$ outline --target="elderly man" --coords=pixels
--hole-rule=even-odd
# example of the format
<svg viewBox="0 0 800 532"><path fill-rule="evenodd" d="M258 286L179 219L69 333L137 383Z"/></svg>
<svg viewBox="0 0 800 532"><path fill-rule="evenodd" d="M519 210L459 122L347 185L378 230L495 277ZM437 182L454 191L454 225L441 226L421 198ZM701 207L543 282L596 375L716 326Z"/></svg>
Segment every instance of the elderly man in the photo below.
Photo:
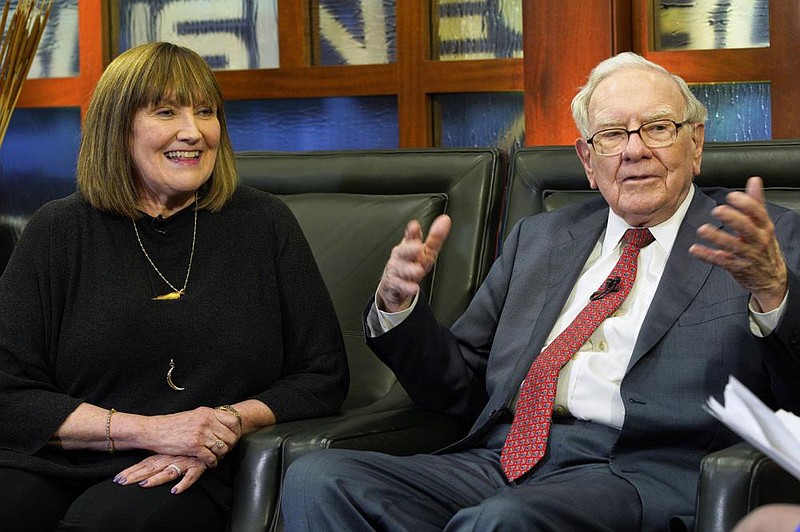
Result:
<svg viewBox="0 0 800 532"><path fill-rule="evenodd" d="M393 369L414 400L426 408L466 418L474 423L467 437L439 454L402 457L355 451L328 451L309 455L289 467L282 506L288 530L454 530L651 531L691 529L700 458L738 440L701 408L709 394L719 393L732 373L772 405L800 410L800 356L793 338L800 324L798 217L792 212L764 203L761 179L750 178L745 192L702 191L693 185L693 177L700 172L706 111L681 79L633 53L624 53L601 62L573 101L573 115L581 135L575 146L590 183L603 197L522 220L513 230L498 260L464 315L449 330L436 322L419 291L419 282L433 265L451 225L448 217L437 218L425 239L417 222L409 223L403 241L394 248L366 317L368 340L374 351Z"/></svg>

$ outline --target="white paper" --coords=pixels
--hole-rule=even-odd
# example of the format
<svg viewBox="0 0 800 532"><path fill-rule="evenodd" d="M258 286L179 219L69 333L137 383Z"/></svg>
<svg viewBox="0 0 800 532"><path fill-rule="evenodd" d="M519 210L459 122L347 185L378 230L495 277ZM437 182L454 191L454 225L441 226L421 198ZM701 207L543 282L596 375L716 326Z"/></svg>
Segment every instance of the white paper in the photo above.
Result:
<svg viewBox="0 0 800 532"><path fill-rule="evenodd" d="M790 412L783 410L774 412L740 382L731 375L724 391L724 405L712 397L707 400L707 410L714 416L794 476L800 480L800 418Z"/></svg>

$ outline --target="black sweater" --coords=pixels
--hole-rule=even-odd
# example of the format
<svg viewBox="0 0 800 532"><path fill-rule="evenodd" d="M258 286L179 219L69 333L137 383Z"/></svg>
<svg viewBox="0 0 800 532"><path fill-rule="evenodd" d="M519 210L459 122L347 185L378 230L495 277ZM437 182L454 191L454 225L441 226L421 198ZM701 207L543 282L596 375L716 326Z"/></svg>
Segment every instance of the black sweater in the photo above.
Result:
<svg viewBox="0 0 800 532"><path fill-rule="evenodd" d="M74 478L104 479L142 458L143 453L66 452L45 446L52 434L81 402L143 415L165 414L257 398L270 407L279 422L336 413L347 391L348 373L341 335L331 301L307 243L291 211L277 197L242 185L219 213L201 210L198 215L195 252L186 294L178 300L155 301L151 298L171 291L142 254L131 219L100 213L76 194L44 205L29 222L0 281L0 465ZM194 210L191 206L165 220L142 217L136 223L145 249L164 276L179 289L184 283L191 247ZM175 363L172 379L186 390L177 392L167 385L166 376L171 358Z"/></svg>

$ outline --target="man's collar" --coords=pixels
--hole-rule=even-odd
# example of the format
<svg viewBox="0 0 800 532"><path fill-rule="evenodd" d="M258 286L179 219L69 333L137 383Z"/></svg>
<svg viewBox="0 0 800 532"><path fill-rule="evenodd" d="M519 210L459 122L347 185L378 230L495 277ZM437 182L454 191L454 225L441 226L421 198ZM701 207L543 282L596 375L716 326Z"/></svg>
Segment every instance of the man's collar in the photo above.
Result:
<svg viewBox="0 0 800 532"><path fill-rule="evenodd" d="M670 218L659 224L650 228L657 244L669 255L677 236L681 224L688 210L695 192L696 188L693 183L685 198L676 211ZM613 251L618 245L626 230L632 227L610 209L605 233L603 238L601 255L605 256Z"/></svg>

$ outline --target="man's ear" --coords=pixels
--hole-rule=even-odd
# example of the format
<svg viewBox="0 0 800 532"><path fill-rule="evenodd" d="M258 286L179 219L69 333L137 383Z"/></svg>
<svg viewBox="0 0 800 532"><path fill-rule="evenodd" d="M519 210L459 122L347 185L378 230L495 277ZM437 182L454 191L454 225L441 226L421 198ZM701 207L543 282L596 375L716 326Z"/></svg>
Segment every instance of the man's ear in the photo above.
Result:
<svg viewBox="0 0 800 532"><path fill-rule="evenodd" d="M587 178L592 189L597 189L596 181L594 178L591 160L591 146L581 137L575 140L575 144L576 152L583 166Z"/></svg>
<svg viewBox="0 0 800 532"><path fill-rule="evenodd" d="M702 152L704 144L704 123L698 123L693 125L692 130L692 137L694 145L693 158L693 175L696 176L700 173L701 168Z"/></svg>

